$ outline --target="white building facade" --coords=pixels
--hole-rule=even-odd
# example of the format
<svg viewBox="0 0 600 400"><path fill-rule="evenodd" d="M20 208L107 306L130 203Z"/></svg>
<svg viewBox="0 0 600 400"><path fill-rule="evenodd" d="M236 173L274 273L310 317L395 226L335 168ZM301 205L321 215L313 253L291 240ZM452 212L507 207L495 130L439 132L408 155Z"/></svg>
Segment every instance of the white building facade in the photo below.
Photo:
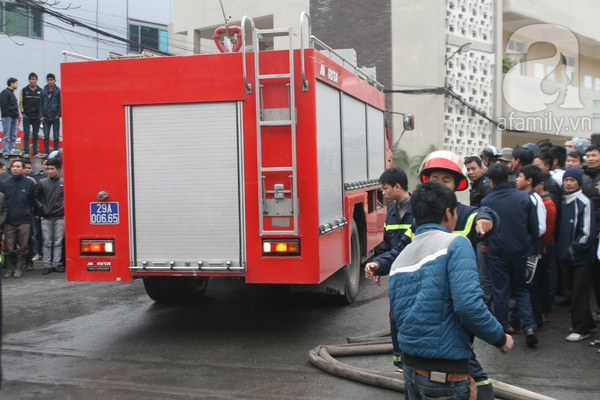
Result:
<svg viewBox="0 0 600 400"><path fill-rule="evenodd" d="M101 34L77 24L72 24L51 14L56 13L74 21L125 39L131 38L145 44L157 44L157 50L161 49L168 52L168 28L172 18L172 0L74 0L53 2L0 0L0 15L2 23L0 27L0 39L2 54L1 78L3 83L10 77L18 78L20 88L28 84L28 74L34 71L39 77L39 85L44 86L46 73L54 73L60 87L60 63L64 61L63 50L97 59L107 59L110 52L124 54L139 51L135 46ZM89 80L93 86L93 77L81 77Z"/></svg>
<svg viewBox="0 0 600 400"><path fill-rule="evenodd" d="M536 0L423 0L415 3L398 0L376 1L365 7L365 2L334 0L239 0L223 1L225 16L218 3L174 0L173 36L185 43L186 55L217 52L210 38L214 29L227 21L236 25L244 15L252 16L261 28L299 26L299 13L306 10L313 18L313 30L328 37L327 43L336 48L357 47L359 66L377 66L378 80L394 93L387 96L388 108L394 112L414 113L416 121L416 130L404 134L399 147L407 152L409 157L420 156L433 148L450 150L462 156L478 155L485 146L510 147L546 139L560 145L571 136L592 137L594 111L600 128L600 29L593 16L600 15L600 2L584 0L573 3ZM361 57L360 49L378 26L384 26L390 34L380 35L378 45L369 44L372 53L386 51L389 57ZM401 115L391 113L388 118L396 139L401 135ZM372 20L375 13L379 20Z"/></svg>

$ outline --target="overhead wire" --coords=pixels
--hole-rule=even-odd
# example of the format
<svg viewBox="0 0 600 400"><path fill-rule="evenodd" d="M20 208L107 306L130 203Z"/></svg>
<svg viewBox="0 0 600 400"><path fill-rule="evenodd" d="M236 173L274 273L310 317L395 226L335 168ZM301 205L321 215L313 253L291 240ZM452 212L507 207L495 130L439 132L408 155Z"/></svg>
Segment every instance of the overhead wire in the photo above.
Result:
<svg viewBox="0 0 600 400"><path fill-rule="evenodd" d="M164 55L172 55L170 53L155 49L140 43L121 37L109 32L97 28L92 25L83 22L79 20L56 11L44 5L41 2L32 0L15 0L17 4L20 4L48 15L52 16L65 23L74 26L72 27L78 26L93 32L128 44L142 49L147 50Z"/></svg>

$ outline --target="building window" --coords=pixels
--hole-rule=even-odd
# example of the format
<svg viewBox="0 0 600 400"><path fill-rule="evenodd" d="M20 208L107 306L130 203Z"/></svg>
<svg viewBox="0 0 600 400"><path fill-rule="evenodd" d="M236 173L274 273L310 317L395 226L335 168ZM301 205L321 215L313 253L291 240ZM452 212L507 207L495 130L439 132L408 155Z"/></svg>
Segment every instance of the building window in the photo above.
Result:
<svg viewBox="0 0 600 400"><path fill-rule="evenodd" d="M511 50L507 55L511 61L512 66L511 68L517 67L516 71L519 75L523 75L524 71L523 70L524 52L525 48L525 42L512 39L510 39L507 44L507 50Z"/></svg>
<svg viewBox="0 0 600 400"><path fill-rule="evenodd" d="M0 15L0 31L10 36L19 36L37 38L43 38L43 22L41 10L33 10L25 6L9 2L1 2L2 7Z"/></svg>
<svg viewBox="0 0 600 400"><path fill-rule="evenodd" d="M142 46L136 46L133 44L129 44L129 52L141 52L142 48L160 51L163 52L168 52L168 31L159 27L136 24L129 23L129 40L139 44Z"/></svg>
<svg viewBox="0 0 600 400"><path fill-rule="evenodd" d="M524 52L525 47L525 43L521 41L510 39L507 44L507 49L510 50L515 53L519 53L523 54Z"/></svg>
<svg viewBox="0 0 600 400"><path fill-rule="evenodd" d="M589 75L584 75L584 88L589 90L593 89L592 88L593 77Z"/></svg>

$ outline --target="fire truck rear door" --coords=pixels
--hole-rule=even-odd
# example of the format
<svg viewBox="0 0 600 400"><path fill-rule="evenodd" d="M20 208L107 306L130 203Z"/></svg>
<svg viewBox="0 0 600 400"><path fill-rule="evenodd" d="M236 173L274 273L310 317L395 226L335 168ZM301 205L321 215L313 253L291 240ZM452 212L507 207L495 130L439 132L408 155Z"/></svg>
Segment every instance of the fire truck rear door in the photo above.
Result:
<svg viewBox="0 0 600 400"><path fill-rule="evenodd" d="M130 201L131 206L130 225L132 271L181 273L186 274L195 271L244 271L242 236L244 220L240 211L243 197L242 186L243 179L239 117L241 107L235 102L132 106L130 112Z"/></svg>

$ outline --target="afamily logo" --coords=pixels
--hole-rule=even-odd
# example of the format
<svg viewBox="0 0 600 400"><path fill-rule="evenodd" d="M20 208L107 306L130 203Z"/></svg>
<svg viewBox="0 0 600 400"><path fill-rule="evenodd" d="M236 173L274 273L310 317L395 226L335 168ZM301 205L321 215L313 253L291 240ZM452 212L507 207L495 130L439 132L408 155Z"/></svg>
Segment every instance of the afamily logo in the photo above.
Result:
<svg viewBox="0 0 600 400"><path fill-rule="evenodd" d="M509 114L508 118L502 117L498 118L498 127L502 130L508 129L520 131L543 132L556 135L565 134L572 132L591 131L593 121L591 117L556 116L550 111L545 112L541 115L529 116L518 115L514 111Z"/></svg>
<svg viewBox="0 0 600 400"><path fill-rule="evenodd" d="M549 105L555 104L564 109L580 109L584 107L579 97L578 79L579 45L576 37L572 32L561 26L548 24L536 24L520 28L513 33L507 42L506 55L516 62L505 75L503 83L503 93L506 103L515 110L522 112L539 112L548 109ZM532 60L521 60L517 58L527 53L531 46L536 43L548 43L554 46L557 52L551 57ZM556 87L551 94L542 86L549 76L560 76L556 81ZM523 44L523 48L517 50L508 46L512 42L518 42ZM537 72L535 77L530 73L539 69L541 65L544 69L541 78ZM523 76L522 71L527 71L527 76ZM517 56L511 58L511 54ZM526 41L521 40L526 37Z"/></svg>

